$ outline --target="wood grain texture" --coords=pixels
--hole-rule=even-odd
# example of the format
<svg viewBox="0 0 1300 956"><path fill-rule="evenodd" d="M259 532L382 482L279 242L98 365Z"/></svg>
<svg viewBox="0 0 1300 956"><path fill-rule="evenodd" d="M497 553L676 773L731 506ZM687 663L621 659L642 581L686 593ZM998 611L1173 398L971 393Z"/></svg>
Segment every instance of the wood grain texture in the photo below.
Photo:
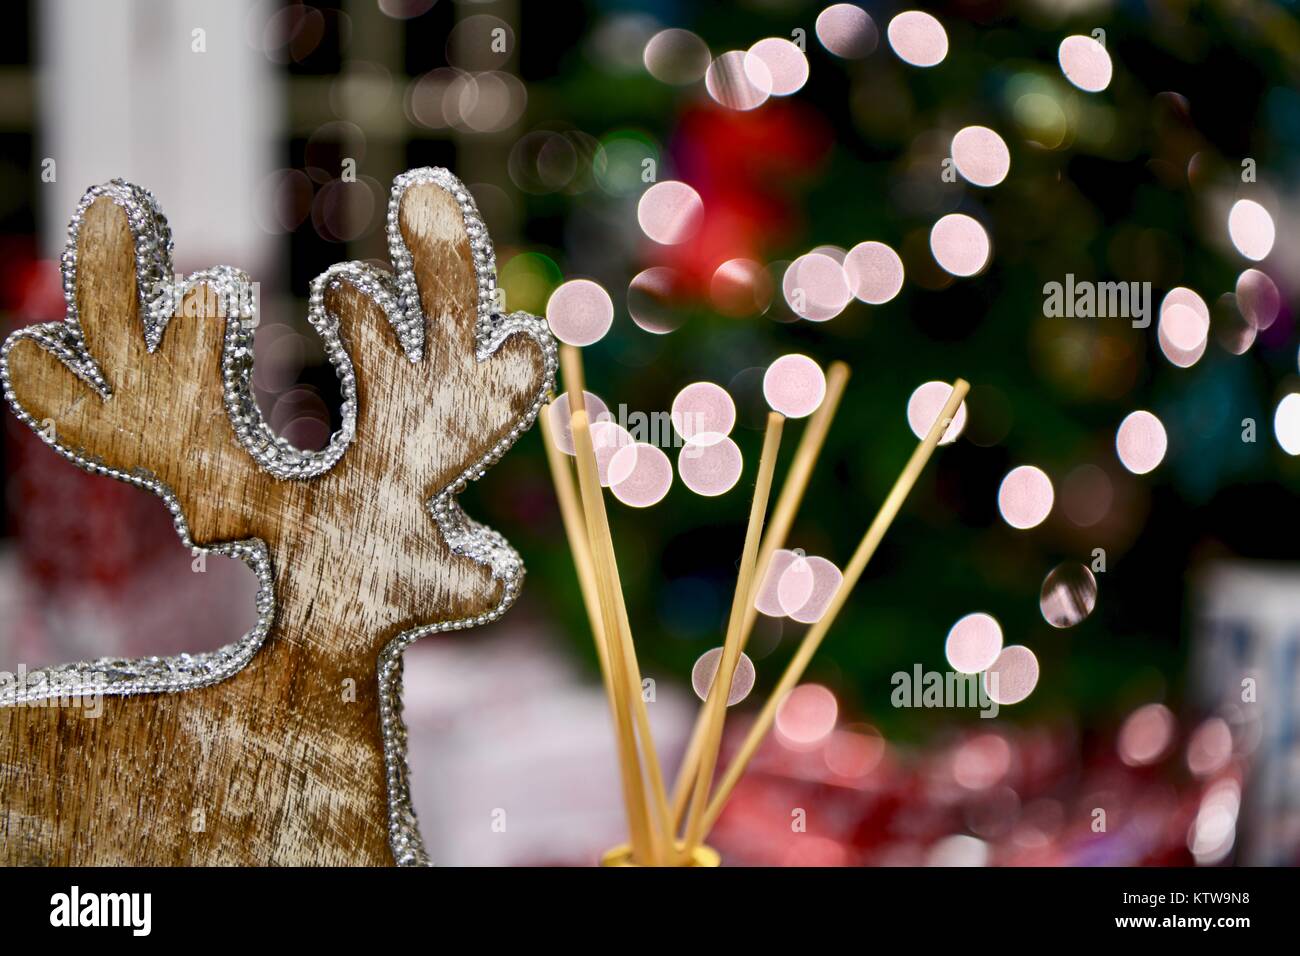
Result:
<svg viewBox="0 0 1300 956"><path fill-rule="evenodd" d="M545 375L540 347L526 336L513 336L486 362L474 359L476 281L461 215L455 201L435 184L407 190L398 222L412 254L428 329L423 360L407 359L381 309L347 285L327 299L355 368L358 402L356 438L330 472L310 481L277 480L259 467L237 442L222 401L222 321L183 313L172 319L157 353L146 353L137 305L132 238L122 209L103 198L88 210L79 245L78 305L87 344L114 390L110 400L101 399L50 354L31 341L19 342L9 356L16 401L38 420L53 419L59 442L121 469L147 468L175 491L197 544L256 537L268 544L274 567L275 622L263 647L239 674L211 687L168 694L103 698L103 717L89 720L79 708L0 707L0 861L11 864L392 864L380 724L376 656L389 639L417 625L463 618L494 608L502 594L488 567L449 551L424 504L507 433L536 396ZM356 702L345 702L344 686L354 680Z"/></svg>

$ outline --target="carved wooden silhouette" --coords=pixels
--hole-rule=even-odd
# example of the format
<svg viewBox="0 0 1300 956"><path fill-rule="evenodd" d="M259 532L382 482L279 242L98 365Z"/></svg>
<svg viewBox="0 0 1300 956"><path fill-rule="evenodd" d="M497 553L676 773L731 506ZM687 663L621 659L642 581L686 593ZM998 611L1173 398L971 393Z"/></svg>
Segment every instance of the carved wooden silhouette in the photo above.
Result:
<svg viewBox="0 0 1300 956"><path fill-rule="evenodd" d="M326 274L314 288L347 356L336 356L346 385L354 388L355 433L335 463L304 466L310 478L276 477L249 453L267 434L236 435L233 393L247 387L247 338L210 312L215 279L189 289L151 353L139 281L140 244L170 238L164 223L128 224L127 203L102 194L86 207L75 249L75 305L84 345L112 395L105 399L88 383L95 369L76 365L76 333L59 323L15 333L5 347L8 399L20 416L69 457L170 489L193 543L253 542L238 552L254 564L264 542L274 612L264 639L237 673L201 687L185 661L164 662L189 689L104 697L102 718L90 719L78 707L0 705L0 861L11 864L389 864L424 860L406 800L404 734L395 705L401 646L424 631L463 626L492 617L513 599L522 568L502 538L463 517L453 497L530 425L554 378L554 349L539 319L495 315L491 249L460 183L440 169L399 176L390 213L390 246L410 254L408 280L375 274L388 300L365 285L366 267ZM405 287L409 294L405 352L391 315ZM120 681L112 663L80 665ZM158 687L158 665L144 664L147 679ZM124 674L143 665L120 661Z"/></svg>

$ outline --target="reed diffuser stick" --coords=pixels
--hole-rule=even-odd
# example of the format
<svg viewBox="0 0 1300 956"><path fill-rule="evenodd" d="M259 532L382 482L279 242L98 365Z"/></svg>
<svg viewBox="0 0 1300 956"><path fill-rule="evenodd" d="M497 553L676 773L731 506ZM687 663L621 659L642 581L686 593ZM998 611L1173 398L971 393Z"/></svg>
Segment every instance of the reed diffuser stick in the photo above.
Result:
<svg viewBox="0 0 1300 956"><path fill-rule="evenodd" d="M559 358L565 391L569 399L569 409L570 415L578 411L585 411L585 373L580 353L576 347L568 345L559 345Z"/></svg>
<svg viewBox="0 0 1300 956"><path fill-rule="evenodd" d="M705 721L698 769L691 797L682 851L687 858L701 842L704 834L704 812L717 759L734 672L740 653L741 633L745 616L745 607L750 601L759 547L785 417L772 411L768 417L738 575L723 652L703 707Z"/></svg>
<svg viewBox="0 0 1300 956"><path fill-rule="evenodd" d="M783 547L807 488L815 465L840 402L850 373L847 364L836 360L828 369L825 394L822 403L809 419L805 427L760 544L750 599L747 603L739 647L743 651L751 634L758 614L751 597L758 589L774 552ZM673 796L673 828L680 827L697 773L705 726L705 710L700 710L676 779Z"/></svg>
<svg viewBox="0 0 1300 956"><path fill-rule="evenodd" d="M953 391L927 434L914 451L861 540L844 572L843 581L822 618L808 630L794 656L752 726L737 754L730 764L701 822L701 832L706 835L716 821L736 784L771 727L780 704L801 678L809 663L860 577L969 390L969 384L960 378L953 384Z"/></svg>
<svg viewBox="0 0 1300 956"><path fill-rule="evenodd" d="M629 836L633 859L643 865L654 861L664 851L651 834L650 818L646 807L645 780L641 773L641 761L637 751L637 737L628 700L628 681L619 639L619 621L610 584L607 556L601 543L602 530L599 526L599 515L603 515L599 477L595 469L595 457L585 411L573 413L573 443L577 450L577 474L598 598L601 609L601 633L605 638L614 708L614 726L619 744L620 772L629 785L624 792L628 810ZM588 463L594 480L589 480L584 471ZM607 524L603 534L609 535Z"/></svg>
<svg viewBox="0 0 1300 956"><path fill-rule="evenodd" d="M538 415L548 464L559 505L562 521L573 558L580 591L593 636L603 683L612 707L613 699L606 641L602 623L597 581L587 535L586 524L570 463L555 441L550 415L552 406L548 406Z"/></svg>
<svg viewBox="0 0 1300 956"><path fill-rule="evenodd" d="M615 606L614 575L610 564L612 549L606 547L610 532L603 506L603 499L586 412L581 410L572 413L572 427L576 452L578 480L601 611L601 632L605 637L610 672L614 714L622 776L630 783L625 790L630 822L630 841L634 860L640 864L657 863L664 853L662 838L657 838L648 815L645 791L629 697L629 677L622 649L619 616Z"/></svg>
<svg viewBox="0 0 1300 956"><path fill-rule="evenodd" d="M639 830L633 793L642 790L640 775L632 773L632 764L624 755L636 743L626 739L620 731L618 697L615 693L609 658L608 640L602 617L598 581L587 535L586 522L568 457L556 445L550 417L550 405L539 416L547 458L558 500L563 524L573 557L581 594L594 640L602 681L616 731L615 741L619 756L621 782L630 834ZM633 841L634 854L646 852Z"/></svg>
<svg viewBox="0 0 1300 956"><path fill-rule="evenodd" d="M579 480L589 528L596 527L591 539L594 568L610 594L616 627L606 629L611 655L612 676L625 687L624 703L630 703L643 757L650 802L649 834L656 847L656 862L667 861L673 848L673 830L665 787L641 686L641 677L619 575L590 435L590 424L586 415L584 394L585 378L580 352L573 346L561 345L560 361L569 400L575 448L579 449L578 464ZM589 469L585 463L586 452L590 455ZM595 515L589 510L594 506L598 509ZM579 412L581 416L581 437L579 431Z"/></svg>

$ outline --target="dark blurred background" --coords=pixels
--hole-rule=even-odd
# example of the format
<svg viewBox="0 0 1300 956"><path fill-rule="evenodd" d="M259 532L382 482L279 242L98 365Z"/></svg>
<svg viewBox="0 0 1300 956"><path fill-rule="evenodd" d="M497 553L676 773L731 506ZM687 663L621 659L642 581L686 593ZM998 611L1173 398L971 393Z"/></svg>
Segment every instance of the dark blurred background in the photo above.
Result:
<svg viewBox="0 0 1300 956"><path fill-rule="evenodd" d="M13 6L0 46L0 304L9 327L62 317L57 261L67 220L83 188L119 175L154 190L173 225L178 270L231 262L262 283L256 386L272 425L305 448L322 445L336 420L337 387L305 320L308 282L336 260L385 258L384 215L391 178L414 165L446 165L471 186L494 238L507 307L543 314L549 293L567 277L598 280L616 303L614 330L585 354L590 390L631 410L664 411L684 384L704 379L726 386L738 404L737 439L752 469L762 434L761 370L787 351L851 364L853 375L790 543L843 564L915 443L904 412L920 383L963 376L973 383L964 435L935 456L805 679L834 694L833 720L810 740L769 742L720 824L715 842L734 863L1294 863L1300 860L1300 510L1300 464L1275 433L1278 404L1297 388L1296 289L1300 279L1300 24L1294 3L1053 0L927 4L948 33L948 55L933 69L911 67L892 52L885 27L904 5L861 3L873 23L855 57L834 56L815 27L825 4L764 0L719 4L349 0L337 3L63 1ZM463 496L468 511L504 532L523 553L530 576L518 609L483 633L424 642L409 653L406 697L418 809L435 860L460 863L586 862L620 837L614 761L590 636L536 432ZM197 575L156 501L56 461L6 413L7 534L0 560L0 666L217 646L251 621L251 575L213 557ZM657 682L653 716L671 766L695 712L689 669L722 635L743 537L749 482L706 499L681 487L645 511L612 505L615 539L643 671ZM1029 646L1042 668L1034 693L987 721L974 709L892 707L892 674L945 670L944 641L954 621L975 610L995 616L1008 643ZM1195 289L1212 314L1204 355L1180 368L1156 334L1122 320L1045 317L1043 285L1078 280L1151 282L1154 311L1170 288ZM863 240L887 242L902 256L908 280L887 304L852 303L827 323L800 321L781 296L785 266L816 247L836 258ZM710 97L697 51L744 50L766 36L806 46L807 84L748 111ZM705 209L703 228L679 246L653 244L636 224L645 173L694 186ZM1010 176L988 190L943 175L953 133L972 124L992 127L1010 148ZM993 257L980 275L956 279L934 262L929 227L951 211L973 216L989 233ZM1021 463L1043 468L1056 489L1052 514L1030 531L1012 529L998 512L999 482ZM1039 604L1045 575L1063 563L1095 570L1095 611L1066 630L1048 625ZM1168 455L1151 474L1132 475L1115 455L1116 426L1134 408L1153 411L1168 430ZM1062 38L1102 30L1115 75L1100 94L1074 88L1056 61ZM733 733L779 675L801 627L764 617L749 647L759 678L752 701L733 710ZM1261 203L1276 223L1277 241L1262 263L1243 258L1228 236L1228 210L1242 197ZM1233 292L1247 267L1263 271L1281 293L1271 322L1250 322ZM629 283L652 266L673 270L670 294L629 300ZM738 308L714 276L733 259L753 261ZM664 53L646 54L663 29L690 31ZM645 331L647 316L676 326L668 335ZM807 832L791 830L793 808L806 809Z"/></svg>

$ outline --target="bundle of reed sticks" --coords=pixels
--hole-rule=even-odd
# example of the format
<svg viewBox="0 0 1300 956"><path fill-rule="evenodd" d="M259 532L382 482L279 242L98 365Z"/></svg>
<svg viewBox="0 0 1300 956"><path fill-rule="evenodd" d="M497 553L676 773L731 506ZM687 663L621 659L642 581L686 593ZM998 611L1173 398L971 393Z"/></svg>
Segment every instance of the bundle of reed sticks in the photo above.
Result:
<svg viewBox="0 0 1300 956"><path fill-rule="evenodd" d="M688 866L717 865L720 859L704 842L746 767L771 728L780 705L801 678L969 390L968 382L959 378L935 421L909 458L845 568L842 583L822 616L805 632L796 651L721 778L714 783L734 671L756 620L755 594L773 554L784 546L850 374L842 361L830 365L823 402L808 420L769 520L768 506L785 418L775 411L768 415L734 595L720 661L692 733L670 800L652 735L630 623L620 581L584 397L585 378L578 349L561 345L561 369L568 398L577 472L556 443L549 408L539 415L549 464L613 719L629 836L628 844L609 851L602 862L608 865Z"/></svg>

